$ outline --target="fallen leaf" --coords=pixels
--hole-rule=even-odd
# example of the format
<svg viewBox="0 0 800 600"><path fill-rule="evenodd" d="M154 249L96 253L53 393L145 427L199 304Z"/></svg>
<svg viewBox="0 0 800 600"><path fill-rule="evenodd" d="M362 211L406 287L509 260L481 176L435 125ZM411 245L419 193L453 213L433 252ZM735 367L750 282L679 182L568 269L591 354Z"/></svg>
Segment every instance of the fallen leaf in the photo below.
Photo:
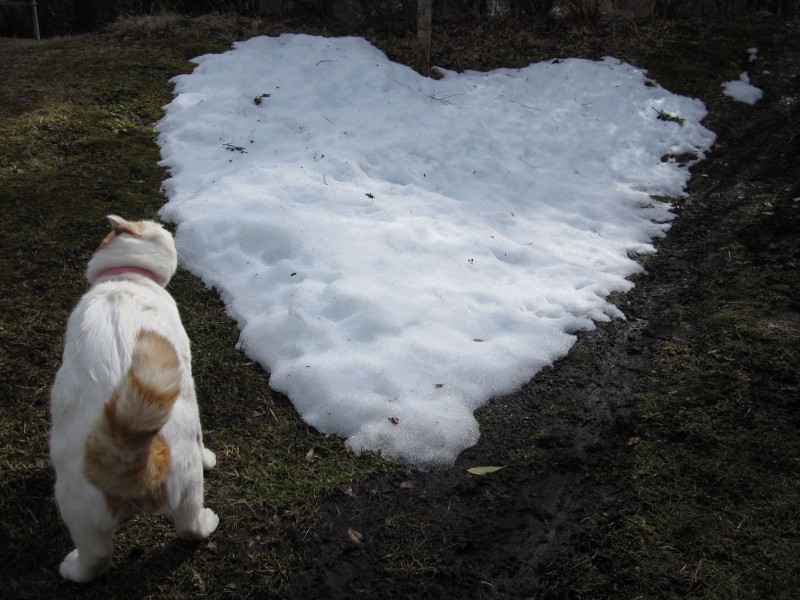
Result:
<svg viewBox="0 0 800 600"><path fill-rule="evenodd" d="M415 484L413 481L407 480L409 481L404 481L400 483L399 487L402 489L411 489L415 488Z"/></svg>
<svg viewBox="0 0 800 600"><path fill-rule="evenodd" d="M483 475L495 472L505 468L505 466L481 466L479 467L474 467L467 469L468 472L475 475Z"/></svg>
<svg viewBox="0 0 800 600"><path fill-rule="evenodd" d="M388 419L392 424L396 425L399 423L399 419L396 417L389 417Z"/></svg>
<svg viewBox="0 0 800 600"><path fill-rule="evenodd" d="M636 436L629 438L627 442L627 445L631 447L639 444L641 440L639 436Z"/></svg>
<svg viewBox="0 0 800 600"><path fill-rule="evenodd" d="M315 457L315 452L313 448L306 453L305 458L306 462L312 462Z"/></svg>
<svg viewBox="0 0 800 600"><path fill-rule="evenodd" d="M364 543L364 538L363 534L351 528L348 528L348 536L351 541L356 544L360 545Z"/></svg>

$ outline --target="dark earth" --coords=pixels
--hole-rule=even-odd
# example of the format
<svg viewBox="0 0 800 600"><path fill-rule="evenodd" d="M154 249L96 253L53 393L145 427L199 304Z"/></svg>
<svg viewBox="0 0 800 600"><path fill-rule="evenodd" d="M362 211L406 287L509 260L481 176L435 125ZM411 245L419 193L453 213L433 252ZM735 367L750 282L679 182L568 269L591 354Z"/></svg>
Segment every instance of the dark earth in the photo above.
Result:
<svg viewBox="0 0 800 600"><path fill-rule="evenodd" d="M651 79L673 92L702 99L710 113L703 123L719 137L706 158L693 165L686 197L672 199L678 217L653 256L638 257L644 268L632 291L612 298L626 317L582 333L569 355L543 371L517 393L496 399L478 412L482 438L449 469L419 472L389 465L324 489L309 516L278 491L305 490L300 477L317 474L302 458L311 446L329 462L350 460L332 442L304 429L287 400L273 394L257 414L254 399L265 390L265 376L233 349L238 334L211 293L183 272L171 285L193 342L195 371L209 446L219 453L220 465L207 479L207 498L224 523L209 541L196 546L174 541L166 525L132 522L118 535L118 553L110 574L84 588L60 582L55 569L70 543L52 504L52 476L46 456L47 388L56 367L64 321L79 293L85 258L98 241L106 211L160 206L157 190L164 177L149 127L159 115L133 116L128 134L93 129L79 113L72 125L41 119L30 140L55 139L56 175L31 182L26 153L10 142L0 165L4 233L0 293L0 597L134 598L263 597L269 589L282 599L419 598L794 598L800 588L800 301L800 23L761 12L741 19L640 20L613 13L596 23L477 20L433 23L433 64L456 70L523 66L535 61L613 56L647 70ZM140 91L138 80L162 87L174 70L173 62L142 64L125 53L130 46L143 55L151 45L188 59L256 33L361 34L399 63L413 61L413 25L399 22L349 25L305 17L253 23L243 17L214 32L174 20L117 27L74 43L55 40L39 47L0 40L14 58L0 69L13 94L0 93L1 107L22 123L33 103L61 93L80 97L81 91L60 91L58 80L36 81L56 52L85 71L87 115L100 100L117 109ZM721 85L746 71L765 96L752 107L723 96ZM504 467L483 476L466 471L475 466ZM153 185L136 201L139 183ZM750 47L758 48L758 59L750 63ZM692 161L697 157L681 156L663 160ZM50 296L56 308L41 308Z"/></svg>

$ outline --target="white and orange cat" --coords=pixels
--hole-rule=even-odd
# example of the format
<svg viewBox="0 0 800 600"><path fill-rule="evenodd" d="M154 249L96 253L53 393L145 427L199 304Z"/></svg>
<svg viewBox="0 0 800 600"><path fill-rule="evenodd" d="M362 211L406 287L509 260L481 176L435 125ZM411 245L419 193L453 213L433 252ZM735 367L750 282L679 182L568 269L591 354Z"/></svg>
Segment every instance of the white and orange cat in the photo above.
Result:
<svg viewBox="0 0 800 600"><path fill-rule="evenodd" d="M107 569L112 560L114 531L121 522L140 510L170 516L181 538L204 539L217 529L218 515L203 506L203 471L215 467L216 455L204 447L191 367L190 344L172 296L164 289L177 269L177 254L171 234L152 221L130 222L113 215L108 217L112 230L88 262L86 277L91 286L73 311L67 325L63 360L52 387L50 453L56 474L55 495L60 513L76 546L61 563L60 572L65 579L86 583Z"/></svg>

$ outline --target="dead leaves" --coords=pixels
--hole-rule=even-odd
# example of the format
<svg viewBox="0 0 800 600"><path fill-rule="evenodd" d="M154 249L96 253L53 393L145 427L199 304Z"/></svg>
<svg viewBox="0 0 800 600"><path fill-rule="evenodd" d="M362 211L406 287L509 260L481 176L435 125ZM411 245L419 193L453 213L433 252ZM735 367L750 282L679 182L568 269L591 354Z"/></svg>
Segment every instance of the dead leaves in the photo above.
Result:
<svg viewBox="0 0 800 600"><path fill-rule="evenodd" d="M479 466L467 469L467 472L471 474L480 476L496 472L507 467L505 466Z"/></svg>
<svg viewBox="0 0 800 600"><path fill-rule="evenodd" d="M363 545L365 541L364 535L360 532L352 528L348 528L347 534L350 541L357 545Z"/></svg>

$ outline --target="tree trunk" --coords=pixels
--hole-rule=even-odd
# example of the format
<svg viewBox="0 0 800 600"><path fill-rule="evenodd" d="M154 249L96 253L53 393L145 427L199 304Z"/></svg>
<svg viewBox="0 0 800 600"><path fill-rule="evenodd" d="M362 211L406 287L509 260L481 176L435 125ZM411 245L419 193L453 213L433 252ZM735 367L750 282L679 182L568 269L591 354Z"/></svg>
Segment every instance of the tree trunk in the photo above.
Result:
<svg viewBox="0 0 800 600"><path fill-rule="evenodd" d="M430 76L431 70L431 14L432 0L418 0L417 25L416 69L421 74L425 76Z"/></svg>

